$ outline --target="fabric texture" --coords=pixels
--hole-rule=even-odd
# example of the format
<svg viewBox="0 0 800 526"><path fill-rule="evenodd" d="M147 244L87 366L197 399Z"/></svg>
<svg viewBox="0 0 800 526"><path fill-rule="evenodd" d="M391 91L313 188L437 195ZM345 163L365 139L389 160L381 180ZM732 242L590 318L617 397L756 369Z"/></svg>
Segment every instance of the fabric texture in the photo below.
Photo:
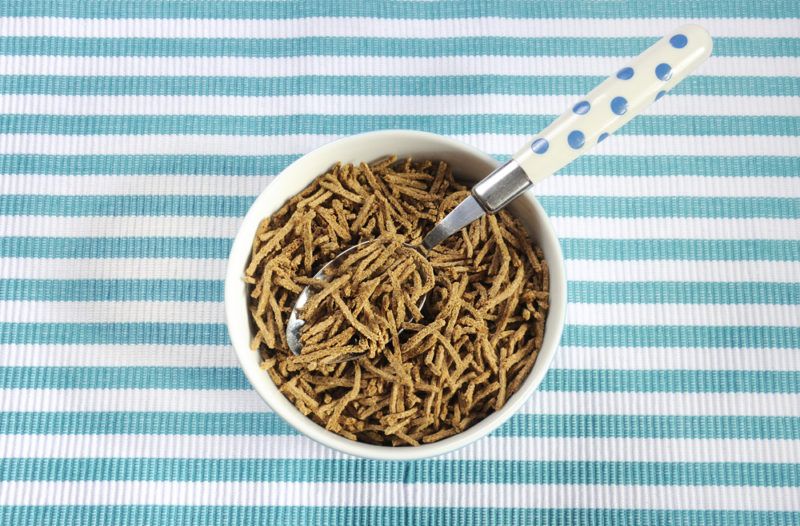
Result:
<svg viewBox="0 0 800 526"><path fill-rule="evenodd" d="M800 521L800 5L794 0L492 2L331 2L99 0L10 0L0 6L0 525L437 524L797 525ZM287 164L320 144L367 130L410 128L451 135L503 160L559 113L661 36L690 21L706 26L715 38L714 54L697 73L618 133L536 189L563 243L569 281L568 323L553 367L523 410L491 436L448 456L411 463L374 462L340 455L301 436L270 411L245 380L230 346L223 316L223 276L230 243L249 204Z"/></svg>

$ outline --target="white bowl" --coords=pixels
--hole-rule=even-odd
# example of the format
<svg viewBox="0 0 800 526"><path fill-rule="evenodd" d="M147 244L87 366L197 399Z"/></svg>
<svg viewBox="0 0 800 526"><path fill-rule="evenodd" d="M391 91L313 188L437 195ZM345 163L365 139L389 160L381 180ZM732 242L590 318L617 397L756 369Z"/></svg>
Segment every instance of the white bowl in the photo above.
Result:
<svg viewBox="0 0 800 526"><path fill-rule="evenodd" d="M563 330L566 306L566 283L562 254L558 240L544 211L530 191L522 195L509 207L543 251L550 269L550 306L542 348L531 372L520 388L501 409L463 432L438 442L412 447L394 447L373 445L352 441L326 430L302 414L276 387L267 373L261 370L258 353L250 349L251 330L248 318L246 286L242 279L259 222L276 211L291 197L299 192L338 161L347 162L373 161L390 154L421 159L444 160L451 165L457 178L468 183L476 182L492 171L498 164L494 159L470 146L438 135L416 131L390 130L351 136L323 146L305 155L293 163L274 179L255 201L244 218L233 244L228 263L225 287L225 309L230 339L246 376L254 388L273 410L301 433L322 444L345 453L366 458L386 460L411 460L443 454L464 446L490 433L513 415L540 384L556 351Z"/></svg>

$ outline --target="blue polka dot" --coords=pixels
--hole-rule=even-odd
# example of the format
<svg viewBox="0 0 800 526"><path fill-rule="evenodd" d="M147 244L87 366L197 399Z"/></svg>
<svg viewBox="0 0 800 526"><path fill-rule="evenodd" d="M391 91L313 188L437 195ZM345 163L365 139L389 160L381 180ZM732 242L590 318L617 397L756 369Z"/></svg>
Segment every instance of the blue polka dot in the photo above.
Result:
<svg viewBox="0 0 800 526"><path fill-rule="evenodd" d="M633 77L634 73L634 69L630 67L626 67L619 70L616 75L618 79L624 80L628 80Z"/></svg>
<svg viewBox="0 0 800 526"><path fill-rule="evenodd" d="M549 144L547 140L543 138L538 138L532 142L531 147L532 151L537 154L542 154L546 153L549 148Z"/></svg>
<svg viewBox="0 0 800 526"><path fill-rule="evenodd" d="M609 135L609 134L605 132L599 135L597 142L599 143L606 139Z"/></svg>
<svg viewBox="0 0 800 526"><path fill-rule="evenodd" d="M685 47L688 42L688 40L686 36L682 34L676 34L669 41L671 45L675 48L681 49L681 48Z"/></svg>
<svg viewBox="0 0 800 526"><path fill-rule="evenodd" d="M584 145L585 141L585 137L583 133L579 130L575 130L570 132L568 136L568 142L570 146L574 149L580 149Z"/></svg>
<svg viewBox="0 0 800 526"><path fill-rule="evenodd" d="M588 101L582 101L578 103L573 107L573 112L576 114L583 115L589 112L591 106Z"/></svg>
<svg viewBox="0 0 800 526"><path fill-rule="evenodd" d="M666 94L666 91L663 90L658 92L655 98L655 101L657 101L661 98Z"/></svg>
<svg viewBox="0 0 800 526"><path fill-rule="evenodd" d="M672 74L671 66L665 63L661 63L656 67L655 71L656 75L659 79L663 81L667 81L671 78Z"/></svg>
<svg viewBox="0 0 800 526"><path fill-rule="evenodd" d="M628 101L624 97L618 96L611 100L610 105L612 112L618 115L622 115L626 113L628 105Z"/></svg>

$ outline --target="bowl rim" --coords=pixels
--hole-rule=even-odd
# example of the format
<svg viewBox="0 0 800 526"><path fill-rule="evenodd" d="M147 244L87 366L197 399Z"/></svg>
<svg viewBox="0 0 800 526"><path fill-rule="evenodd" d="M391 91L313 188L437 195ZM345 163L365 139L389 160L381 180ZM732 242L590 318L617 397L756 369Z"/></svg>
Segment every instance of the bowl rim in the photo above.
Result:
<svg viewBox="0 0 800 526"><path fill-rule="evenodd" d="M552 294L545 330L545 339L534 367L516 393L509 398L504 406L465 431L434 443L411 447L381 446L352 441L323 428L301 413L278 389L268 376L252 358L254 352L250 348L250 332L246 297L241 294L244 284L241 278L248 260L256 227L265 216L260 205L271 199L270 190L282 177L284 181L311 159L347 148L352 143L375 141L391 145L393 140L412 140L440 146L460 154L468 154L489 165L498 166L498 162L480 150L459 141L427 132L408 130L381 130L345 137L323 145L303 155L281 171L261 192L251 205L240 224L228 258L225 281L225 316L230 340L242 369L253 388L270 408L300 433L323 445L346 454L375 460L413 460L436 456L459 449L489 434L515 414L539 386L549 368L559 344L565 323L567 288L563 256L558 239L546 213L530 191L518 197L532 207L540 227L539 236L546 239L550 249L547 260L550 271L550 290L557 289L563 291L557 295ZM281 206L292 194L285 196L277 206ZM243 320L247 335L243 334ZM376 159L382 154L377 152Z"/></svg>

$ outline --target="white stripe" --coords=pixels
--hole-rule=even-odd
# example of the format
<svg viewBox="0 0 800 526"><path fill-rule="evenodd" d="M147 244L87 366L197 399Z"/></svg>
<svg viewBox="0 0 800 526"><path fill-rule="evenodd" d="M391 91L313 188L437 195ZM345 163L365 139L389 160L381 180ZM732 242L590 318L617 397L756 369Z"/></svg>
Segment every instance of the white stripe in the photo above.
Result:
<svg viewBox="0 0 800 526"><path fill-rule="evenodd" d="M774 371L800 370L800 353L795 349L738 349L685 348L581 347L567 346L560 349L555 358L554 367L565 369L686 370L766 370ZM78 345L36 344L15 345L3 344L0 348L0 366L75 366L98 367L137 366L170 367L192 366L197 367L238 367L239 363L231 347L226 346L184 345L140 345L132 344L98 345L82 344Z"/></svg>
<svg viewBox="0 0 800 526"><path fill-rule="evenodd" d="M568 279L575 281L687 281L733 282L754 281L779 282L797 282L800 275L800 261L760 261L624 260L588 260L566 259ZM101 259L0 258L0 275L8 279L224 279L226 260L222 259L133 258Z"/></svg>
<svg viewBox="0 0 800 526"><path fill-rule="evenodd" d="M187 216L116 216L112 217L100 216L59 217L47 216L0 216L0 235L6 236L111 237L132 234L149 237L190 237L215 238L219 237L232 238L236 233L241 220L239 217Z"/></svg>
<svg viewBox="0 0 800 526"><path fill-rule="evenodd" d="M361 17L316 17L293 19L99 19L41 17L1 17L0 22L0 33L6 36L43 36L115 38L286 38L316 36L399 38L432 38L495 36L521 37L660 37L686 23L686 19L672 18L629 19L623 18L602 19L582 18L536 19L532 18L518 19L500 17L416 19L396 19ZM748 19L746 24L735 18L704 18L691 21L705 27L714 37L797 37L797 19Z"/></svg>
<svg viewBox="0 0 800 526"><path fill-rule="evenodd" d="M99 95L73 96L0 94L0 114L97 115L212 115L267 116L305 114L330 114L333 110L338 115L431 115L560 114L580 97L570 95L462 95L416 96L306 95L266 97L241 96L127 96ZM651 106L646 113L652 115L708 115L737 116L760 115L800 116L800 98L791 97L674 95Z"/></svg>
<svg viewBox="0 0 800 526"><path fill-rule="evenodd" d="M199 301L195 302L150 301L0 301L0 317L4 322L31 323L126 323L130 322L153 323L224 323L224 306L222 302Z"/></svg>
<svg viewBox="0 0 800 526"><path fill-rule="evenodd" d="M102 259L86 258L65 259L35 258L0 258L0 275L7 279L210 279L221 280L225 278L226 259L137 258Z"/></svg>
<svg viewBox="0 0 800 526"><path fill-rule="evenodd" d="M562 237L608 239L635 239L639 238L662 239L800 239L800 219L779 219L757 218L750 219L662 218L605 218L583 217L551 217L552 221L558 235ZM137 216L111 217L81 216L77 217L29 216L0 216L0 236L51 236L112 237L127 233L134 233L138 236L167 237L234 237L241 219L236 217L178 216Z"/></svg>
<svg viewBox="0 0 800 526"><path fill-rule="evenodd" d="M2 396L0 407L2 411L63 412L149 411L164 412L222 412L226 413L271 411L253 389L243 390L120 389L0 389ZM123 367L127 365L119 361L118 366ZM192 364L184 363L186 367Z"/></svg>
<svg viewBox="0 0 800 526"><path fill-rule="evenodd" d="M742 415L800 417L800 394L744 393L657 393L631 392L566 392L541 390L535 392L524 404L521 412L525 414L569 414L658 415L708 415L729 416ZM154 389L0 389L0 411L64 412L152 411L175 412L221 412L228 413L269 411L268 405L252 390Z"/></svg>
<svg viewBox="0 0 800 526"><path fill-rule="evenodd" d="M347 506L528 508L532 507L578 509L584 508L738 510L794 511L800 501L800 487L714 486L643 486L540 484L468 484L468 490L454 488L453 484L401 483L236 482L70 481L0 482L0 505L106 505L287 506Z"/></svg>
<svg viewBox="0 0 800 526"><path fill-rule="evenodd" d="M0 366L25 366L29 367L44 366L77 366L100 367L137 366L170 367L190 366L199 367L238 367L239 363L232 347L225 345L188 345L86 344L74 345L52 344L28 344L20 345L0 344Z"/></svg>
<svg viewBox="0 0 800 526"><path fill-rule="evenodd" d="M800 275L800 262L792 261L722 261L644 260L640 261L574 260L567 259L566 264L566 273L569 280L582 281L685 281L733 282L752 281L781 282L797 282Z"/></svg>
<svg viewBox="0 0 800 526"><path fill-rule="evenodd" d="M651 348L629 347L609 347L561 346L553 362L553 367L566 369L629 370L762 370L776 371L800 370L800 353L795 349L745 348Z"/></svg>
<svg viewBox="0 0 800 526"><path fill-rule="evenodd" d="M206 195L221 196L258 195L269 183L275 174L250 176L240 175L227 176L223 175L87 175L83 176L69 175L20 175L0 174L0 192L8 194L51 195L97 195L100 189L103 195ZM793 182L788 178L774 178L776 184L782 185L775 189L776 196L785 196L799 185L782 184L781 179L785 179L787 183ZM769 184L752 184L754 190L774 187ZM742 178L743 183L747 184L748 179ZM656 179L648 177L648 181Z"/></svg>
<svg viewBox="0 0 800 526"><path fill-rule="evenodd" d="M645 462L731 462L800 463L800 442L787 440L774 441L769 447L752 447L752 440L727 440L540 437L498 437L488 436L453 453L438 457L442 460L576 461L599 462L634 461ZM126 435L2 435L0 458L152 458L233 459L248 458L271 459L301 458L306 459L352 459L302 436L278 436Z"/></svg>
<svg viewBox="0 0 800 526"><path fill-rule="evenodd" d="M793 177L773 176L758 177L677 175L673 176L637 176L625 175L626 163L621 162L615 170L620 175L572 175L558 174L543 181L534 190L535 195L594 195L640 197L647 196L738 197L800 197L800 186ZM102 195L211 195L220 196L258 195L271 181L272 175L247 176L205 175L84 175L20 175L0 174L0 192L7 194L50 195L95 195L102 188Z"/></svg>
<svg viewBox="0 0 800 526"><path fill-rule="evenodd" d="M3 71L5 75L154 76L233 76L256 77L310 75L411 76L483 75L527 75L534 76L573 75L577 76L596 75L606 76L618 70L626 61L626 57L548 56L454 56L432 57L312 56L264 58L234 57L90 57L29 55L31 56L3 56ZM722 57L712 56L697 71L697 75L730 76L800 76L800 57Z"/></svg>
<svg viewBox="0 0 800 526"><path fill-rule="evenodd" d="M747 326L751 325L789 327L800 327L800 305L765 305L759 304L715 305L641 304L599 304L569 303L567 317L568 323L578 325L671 325L694 326ZM224 323L224 304L219 302L125 301L0 301L0 316L5 322L28 323L124 323L131 322L154 323Z"/></svg>
<svg viewBox="0 0 800 526"><path fill-rule="evenodd" d="M273 154L300 154L343 137L339 135L309 135L247 136L213 135L70 135L39 134L0 134L0 154L50 154L54 155L99 154L110 155L149 154L264 155ZM594 148L593 153L600 155L680 155L791 156L797 153L798 137L782 136L646 136L629 135L615 137ZM491 154L510 154L523 147L530 138L526 135L496 134L447 135ZM390 153L393 147L387 144L386 151L376 152L376 157Z"/></svg>
<svg viewBox="0 0 800 526"><path fill-rule="evenodd" d="M800 239L800 219L768 219L764 218L746 219L735 219L721 218L717 219L697 218L622 218L570 217L550 217L559 237L609 239L704 239Z"/></svg>
<svg viewBox="0 0 800 526"><path fill-rule="evenodd" d="M641 304L592 304L569 302L567 312L567 322L576 325L670 325L693 326L756 326L800 327L800 305L744 304L718 304L714 305L649 303Z"/></svg>

